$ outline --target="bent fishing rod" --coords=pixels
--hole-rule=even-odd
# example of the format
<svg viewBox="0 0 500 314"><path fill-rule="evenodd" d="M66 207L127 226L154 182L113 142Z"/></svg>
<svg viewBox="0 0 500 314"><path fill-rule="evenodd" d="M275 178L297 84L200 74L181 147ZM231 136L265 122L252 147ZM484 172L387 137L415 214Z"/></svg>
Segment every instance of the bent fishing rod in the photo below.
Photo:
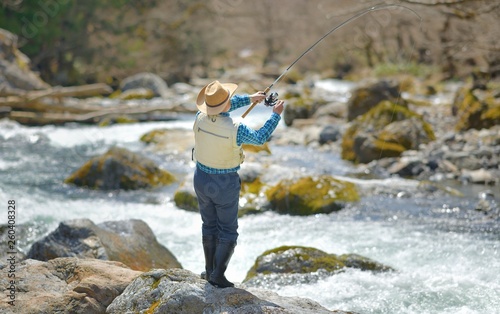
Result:
<svg viewBox="0 0 500 314"><path fill-rule="evenodd" d="M412 9L402 5L396 4L387 4L383 5L377 5L366 9L354 15L348 19L337 25L330 30L309 47L284 70L271 85L266 88L263 92L267 95L274 85L276 85L293 66L303 57L309 52L313 50L316 46L328 36L338 30L344 26L366 14L371 12L385 9L393 7L398 7L403 8L410 11L414 14L419 18L420 23L422 22L422 18ZM274 92L265 97L264 103L266 106L273 107L278 100L278 93ZM251 104L249 108L245 111L241 117L245 118L248 114L259 102L257 101Z"/></svg>

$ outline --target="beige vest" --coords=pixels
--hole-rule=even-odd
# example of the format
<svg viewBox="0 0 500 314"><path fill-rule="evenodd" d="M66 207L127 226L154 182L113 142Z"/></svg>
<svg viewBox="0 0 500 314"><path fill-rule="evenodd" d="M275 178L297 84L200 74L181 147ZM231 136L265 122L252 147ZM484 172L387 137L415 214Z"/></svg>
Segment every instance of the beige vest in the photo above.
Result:
<svg viewBox="0 0 500 314"><path fill-rule="evenodd" d="M236 144L236 137L239 124L233 122L230 117L220 116L208 116L204 113L200 113L197 118L194 124L193 129L195 136L195 145L194 156L197 161L206 166L218 169L228 169L237 167L243 162L244 158L242 147Z"/></svg>

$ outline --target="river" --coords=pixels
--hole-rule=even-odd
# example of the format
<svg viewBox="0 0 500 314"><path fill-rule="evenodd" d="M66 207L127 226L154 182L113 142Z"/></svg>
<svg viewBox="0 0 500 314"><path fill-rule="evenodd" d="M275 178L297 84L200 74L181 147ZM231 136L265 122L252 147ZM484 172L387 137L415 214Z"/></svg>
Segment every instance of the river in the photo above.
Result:
<svg viewBox="0 0 500 314"><path fill-rule="evenodd" d="M285 296L298 296L312 299L329 309L338 309L363 313L463 313L500 313L500 239L499 220L486 217L484 213L473 210L479 193L490 189L499 203L500 189L495 187L453 185L466 195L459 197L444 193L421 193L417 181L394 178L367 178L351 175L357 171L356 167L340 159L338 153L321 151L306 146L276 146L271 142L272 155L267 157L267 162L275 164L267 175L277 177L286 172L328 174L351 180L361 187L375 191L337 213L302 217L279 215L271 212L241 217L238 243L226 276L237 283L242 281L258 256L266 250L285 245L311 246L333 254L356 253L393 267L398 272L378 274L351 269L334 276L317 275L286 283L270 279L263 286ZM141 219L148 223L161 243L175 255L184 268L200 273L204 266L201 238L201 222L198 214L178 209L172 200L177 184L152 191L92 191L64 184L64 179L89 159L116 145L138 152L145 151L145 145L138 140L144 133L157 128L191 129L193 115L183 114L176 121L113 125L105 127L79 125L28 127L4 120L0 121L0 196L5 208L9 199L14 199L18 207L16 223L27 230L20 242L20 249L26 253L31 243L56 228L60 221L77 218L88 218L97 223L110 220ZM194 166L187 151L147 154L162 167L182 178L190 176ZM263 123L270 110L266 107L251 113L253 122ZM0 216L0 223L6 224L6 214ZM404 194L386 192L397 190Z"/></svg>

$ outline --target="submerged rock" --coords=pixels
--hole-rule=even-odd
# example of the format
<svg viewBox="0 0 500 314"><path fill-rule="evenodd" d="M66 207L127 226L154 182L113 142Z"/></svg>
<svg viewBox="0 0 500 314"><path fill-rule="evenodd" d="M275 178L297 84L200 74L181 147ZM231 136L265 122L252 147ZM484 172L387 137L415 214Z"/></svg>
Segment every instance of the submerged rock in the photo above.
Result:
<svg viewBox="0 0 500 314"><path fill-rule="evenodd" d="M321 213L330 213L342 209L346 202L354 202L359 200L359 197L356 186L352 183L336 179L329 176L320 176L318 177L304 177L294 182L289 180L284 180L266 191L266 195L270 203L271 209L283 214L300 215L309 215Z"/></svg>
<svg viewBox="0 0 500 314"><path fill-rule="evenodd" d="M221 289L214 287L206 281L201 279L198 275L186 270L176 269L157 269L143 274L132 282L119 297L114 300L107 308L106 313L111 314L134 313L170 313L183 314L222 313L234 314L241 313L295 313L299 314L346 313L335 311L330 311L310 299L294 297L282 297L270 291L257 289L251 289L245 290L237 287Z"/></svg>
<svg viewBox="0 0 500 314"><path fill-rule="evenodd" d="M193 182L192 178L190 176L189 179L184 181L184 183L175 191L174 196L174 202L177 207L188 211L197 212L199 211L198 204L197 196L194 189Z"/></svg>
<svg viewBox="0 0 500 314"><path fill-rule="evenodd" d="M149 226L141 220L111 221L101 223L96 226L90 219L77 219L60 223L58 228L42 239L34 243L27 254L28 258L45 261L60 257L68 257L91 258L106 260L119 261L136 270L146 271L152 268L181 268L180 264L175 257L169 250L159 243Z"/></svg>
<svg viewBox="0 0 500 314"><path fill-rule="evenodd" d="M120 189L129 190L151 188L158 186L171 184L176 179L173 175L157 166L152 160L123 148L114 147L101 156L95 157L88 161L79 169L67 178L64 182L80 186L103 190L115 190Z"/></svg>
<svg viewBox="0 0 500 314"><path fill-rule="evenodd" d="M248 281L258 275L283 274L304 274L316 272L320 270L326 271L330 275L335 273L344 268L355 268L365 270L378 272L393 271L394 269L362 256L355 254L344 254L339 256L334 254L330 254L314 248L298 246L282 246L265 252L257 258L254 265L248 272L244 282Z"/></svg>
<svg viewBox="0 0 500 314"><path fill-rule="evenodd" d="M97 313L104 313L107 307L141 272L130 269L122 263L92 259L64 258L58 258L47 262L28 259L20 263L16 269L16 285L17 291L14 306L8 304L9 286L9 278L5 276L0 276L0 285L3 289L0 305L0 313L80 313L84 314Z"/></svg>

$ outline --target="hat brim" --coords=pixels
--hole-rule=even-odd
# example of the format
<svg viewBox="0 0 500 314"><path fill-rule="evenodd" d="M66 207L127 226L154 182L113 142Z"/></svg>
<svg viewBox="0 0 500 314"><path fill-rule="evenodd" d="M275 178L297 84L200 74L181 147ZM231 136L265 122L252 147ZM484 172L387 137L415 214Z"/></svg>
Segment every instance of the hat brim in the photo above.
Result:
<svg viewBox="0 0 500 314"><path fill-rule="evenodd" d="M216 107L212 107L208 106L205 102L205 91L208 85L211 85L209 84L208 84L201 89L197 97L196 104L197 107L199 111L204 113L208 115L216 115L222 112L238 87L238 85L233 83L221 83L221 85L229 91L229 96L227 101Z"/></svg>

